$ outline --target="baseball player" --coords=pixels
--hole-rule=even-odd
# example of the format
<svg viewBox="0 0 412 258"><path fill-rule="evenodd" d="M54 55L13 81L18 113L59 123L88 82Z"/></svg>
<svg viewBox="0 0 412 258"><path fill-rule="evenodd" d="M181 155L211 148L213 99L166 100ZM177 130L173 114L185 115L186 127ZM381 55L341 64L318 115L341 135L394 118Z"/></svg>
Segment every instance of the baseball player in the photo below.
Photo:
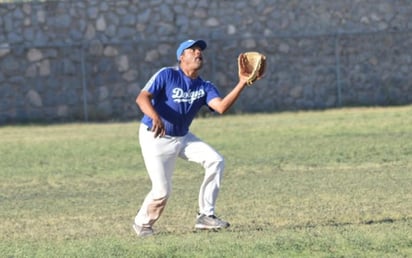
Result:
<svg viewBox="0 0 412 258"><path fill-rule="evenodd" d="M144 115L141 121L139 131L139 140L142 154L148 174L152 184L152 188L145 198L134 220L133 228L139 237L149 236L154 233L152 226L158 220L164 209L171 194L172 188L172 178L177 158L198 163L203 167L205 172L204 179L200 187L198 199L199 209L195 225L195 229L214 229L227 228L231 224L215 216L215 206L219 191L225 163L221 154L190 132L189 128L198 111L205 105L219 114L225 113L236 101L247 84L247 77L239 72L239 80L232 90L223 98L214 84L201 78L198 74L204 63L203 51L208 47L204 40L186 40L179 45L176 52L176 56L178 63L176 67L163 67L152 76L137 96L136 103Z"/></svg>

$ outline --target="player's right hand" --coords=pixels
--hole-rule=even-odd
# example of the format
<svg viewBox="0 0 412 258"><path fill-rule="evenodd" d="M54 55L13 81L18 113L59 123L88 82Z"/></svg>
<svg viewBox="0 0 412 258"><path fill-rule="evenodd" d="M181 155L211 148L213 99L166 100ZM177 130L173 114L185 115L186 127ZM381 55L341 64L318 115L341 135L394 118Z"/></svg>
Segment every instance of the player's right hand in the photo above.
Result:
<svg viewBox="0 0 412 258"><path fill-rule="evenodd" d="M152 126L151 130L154 134L154 138L159 137L163 137L165 134L165 128L163 123L161 119L153 119L152 124Z"/></svg>

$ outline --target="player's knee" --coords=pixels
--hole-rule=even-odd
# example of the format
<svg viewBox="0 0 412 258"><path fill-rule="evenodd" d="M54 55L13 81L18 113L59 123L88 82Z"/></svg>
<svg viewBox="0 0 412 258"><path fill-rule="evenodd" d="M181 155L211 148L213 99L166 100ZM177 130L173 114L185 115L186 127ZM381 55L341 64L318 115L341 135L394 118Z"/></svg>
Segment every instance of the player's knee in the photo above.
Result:
<svg viewBox="0 0 412 258"><path fill-rule="evenodd" d="M157 199L155 199L151 202L156 203L157 206L163 206L167 203L168 199L168 196L165 196Z"/></svg>
<svg viewBox="0 0 412 258"><path fill-rule="evenodd" d="M213 159L208 160L205 165L206 169L208 168L213 169L217 171L223 171L225 166L225 160L223 156L219 154L218 154L214 156Z"/></svg>
<svg viewBox="0 0 412 258"><path fill-rule="evenodd" d="M153 193L152 196L152 200L157 202L161 203L165 202L166 203L170 196L170 193Z"/></svg>
<svg viewBox="0 0 412 258"><path fill-rule="evenodd" d="M152 199L161 200L166 200L170 197L171 193L172 192L171 187L168 187L164 186L166 187L161 187L153 188L152 191Z"/></svg>
<svg viewBox="0 0 412 258"><path fill-rule="evenodd" d="M218 158L216 162L217 162L217 166L219 169L219 170L223 171L225 166L225 160L223 156L220 156L219 160Z"/></svg>

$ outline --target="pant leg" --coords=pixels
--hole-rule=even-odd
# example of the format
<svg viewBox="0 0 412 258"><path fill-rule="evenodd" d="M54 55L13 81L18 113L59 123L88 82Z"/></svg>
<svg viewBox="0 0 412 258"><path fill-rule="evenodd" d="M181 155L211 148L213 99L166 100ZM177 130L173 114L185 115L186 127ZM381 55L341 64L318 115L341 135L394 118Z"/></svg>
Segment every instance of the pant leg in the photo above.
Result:
<svg viewBox="0 0 412 258"><path fill-rule="evenodd" d="M151 191L146 196L140 209L135 218L135 224L145 227L151 227L159 218L165 207L172 190L172 177L176 161L180 143L173 138L167 136L159 138L154 138L152 132L148 131L146 126L142 124L139 131L139 138L141 150L145 165L152 184Z"/></svg>
<svg viewBox="0 0 412 258"><path fill-rule="evenodd" d="M188 133L184 138L182 149L179 155L182 158L202 165L205 170L204 180L203 181L200 188L198 200L199 204L199 212L208 215L213 215L215 211L216 201L219 193L221 180L222 178L225 164L223 156L209 145L201 140L191 133Z"/></svg>

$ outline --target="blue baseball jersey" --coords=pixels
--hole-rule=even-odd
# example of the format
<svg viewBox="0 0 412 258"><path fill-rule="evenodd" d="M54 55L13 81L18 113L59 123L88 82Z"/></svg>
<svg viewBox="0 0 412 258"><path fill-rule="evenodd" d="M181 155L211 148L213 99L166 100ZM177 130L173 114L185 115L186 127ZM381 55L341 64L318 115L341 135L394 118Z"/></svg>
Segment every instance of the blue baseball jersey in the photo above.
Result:
<svg viewBox="0 0 412 258"><path fill-rule="evenodd" d="M199 110L211 100L221 96L216 88L210 81L205 81L201 78L192 79L186 76L179 67L166 67L161 69L153 75L142 90L150 92L153 96L152 103L155 109L161 118L165 126L166 134L172 136L182 136L186 135L192 122ZM145 114L141 121L150 128L152 127L152 119Z"/></svg>

